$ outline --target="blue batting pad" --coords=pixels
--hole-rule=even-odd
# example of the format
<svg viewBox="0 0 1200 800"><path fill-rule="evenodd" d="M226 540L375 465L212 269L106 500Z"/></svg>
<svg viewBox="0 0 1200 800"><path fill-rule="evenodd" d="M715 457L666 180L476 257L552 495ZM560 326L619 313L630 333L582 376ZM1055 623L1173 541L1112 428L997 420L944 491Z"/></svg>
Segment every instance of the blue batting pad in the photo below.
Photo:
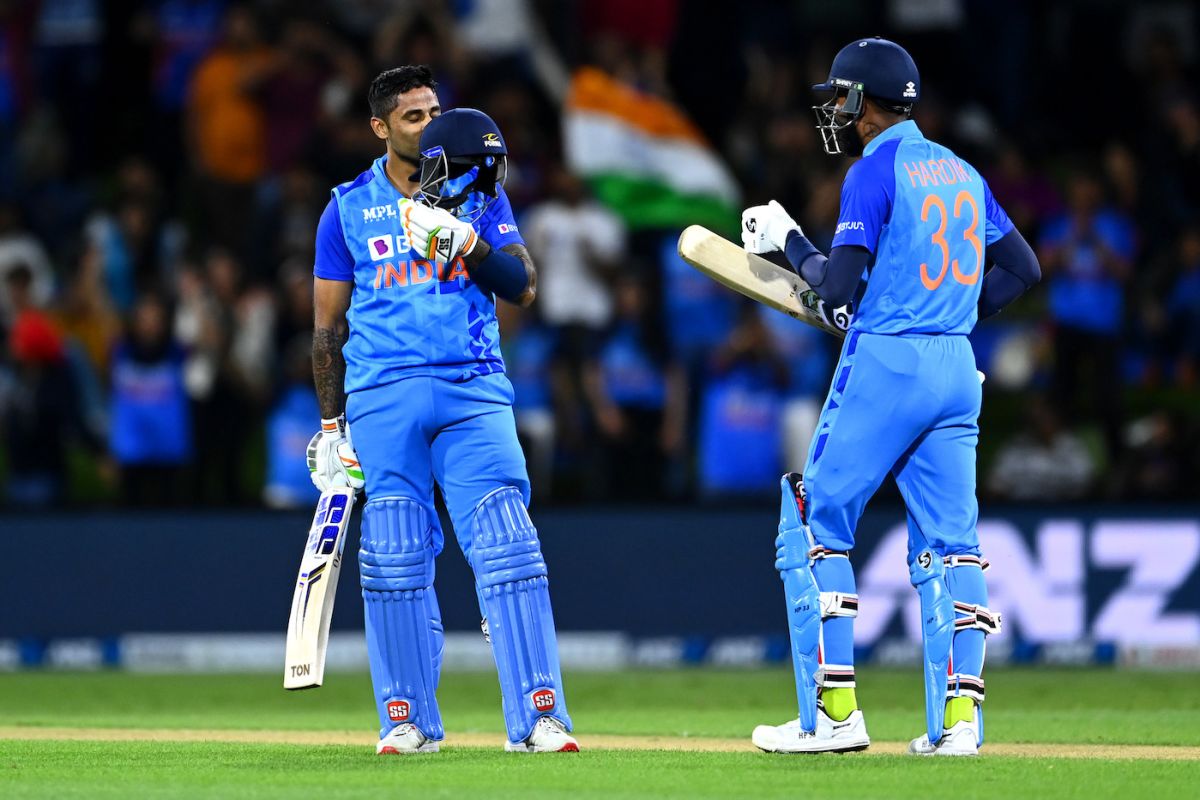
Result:
<svg viewBox="0 0 1200 800"><path fill-rule="evenodd" d="M816 732L817 688L821 623L820 591L810 565L809 551L813 547L806 531L800 505L801 501L790 483L790 473L781 479L782 500L778 535L776 539L777 555L775 566L783 580L788 608L788 627L791 643L801 727L806 732Z"/></svg>
<svg viewBox="0 0 1200 800"><path fill-rule="evenodd" d="M922 618L927 726L928 740L933 745L941 738L944 722L944 712L951 651L955 629L955 617L954 602L946 585L945 570L942 556L927 548L916 553L909 565L911 583L918 590Z"/></svg>
<svg viewBox="0 0 1200 800"><path fill-rule="evenodd" d="M499 676L508 739L514 743L526 740L538 718L551 715L572 729L562 692L562 681L545 564L536 532L517 487L504 487L484 497L475 511L471 560L479 593L488 624L492 648Z"/></svg>
<svg viewBox="0 0 1200 800"><path fill-rule="evenodd" d="M444 739L444 730L435 695L442 658L444 638L440 613L433 587L434 574L433 521L428 511L415 501L402 498L367 502L363 512L359 563L365 610L365 627L371 673L381 725L381 737L404 722L415 724L430 740Z"/></svg>

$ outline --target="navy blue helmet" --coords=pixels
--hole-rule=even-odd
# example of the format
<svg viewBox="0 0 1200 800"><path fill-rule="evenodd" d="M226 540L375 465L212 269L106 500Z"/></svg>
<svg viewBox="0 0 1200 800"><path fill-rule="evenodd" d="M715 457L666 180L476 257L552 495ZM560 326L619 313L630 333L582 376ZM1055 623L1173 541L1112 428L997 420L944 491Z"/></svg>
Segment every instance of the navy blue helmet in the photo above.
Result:
<svg viewBox="0 0 1200 800"><path fill-rule="evenodd" d="M476 220L491 200L496 198L507 174L507 149L499 128L489 116L476 109L460 108L444 112L430 121L422 132L419 145L420 155L419 173L413 177L419 181L419 196L425 203L452 211L461 218Z"/></svg>
<svg viewBox="0 0 1200 800"><path fill-rule="evenodd" d="M870 98L888 110L908 116L920 96L920 77L913 59L899 44L876 37L857 40L844 47L834 58L828 78L824 83L814 85L812 90L833 92L826 104L813 107L817 117L817 126L822 135L826 153L858 155L863 145L853 131L853 124L863 115L865 98ZM839 105L837 101L844 97L844 104Z"/></svg>

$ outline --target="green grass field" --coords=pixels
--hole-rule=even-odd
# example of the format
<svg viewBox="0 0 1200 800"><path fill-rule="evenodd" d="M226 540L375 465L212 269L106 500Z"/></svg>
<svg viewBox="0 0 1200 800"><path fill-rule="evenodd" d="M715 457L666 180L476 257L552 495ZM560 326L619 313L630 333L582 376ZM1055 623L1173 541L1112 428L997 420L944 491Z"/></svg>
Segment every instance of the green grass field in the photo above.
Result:
<svg viewBox="0 0 1200 800"><path fill-rule="evenodd" d="M371 797L402 792L408 797L672 797L927 798L931 796L1012 798L1193 797L1200 782L1200 683L1195 674L1146 674L1092 670L992 670L988 677L988 738L995 746L978 760L920 759L892 754L923 725L917 671L863 670L858 691L876 747L866 753L836 756L767 756L748 747L748 734L756 723L780 723L795 712L789 671L658 671L567 675L568 700L584 753L572 755L523 756L503 753L497 686L493 674L447 673L439 693L448 737L439 755L379 759L370 746L375 719L366 675L333 673L319 691L283 692L276 676L143 676L118 673L23 673L0 675L0 798L63 797ZM89 741L68 740L63 729L71 728ZM588 749L589 734L604 746Z"/></svg>

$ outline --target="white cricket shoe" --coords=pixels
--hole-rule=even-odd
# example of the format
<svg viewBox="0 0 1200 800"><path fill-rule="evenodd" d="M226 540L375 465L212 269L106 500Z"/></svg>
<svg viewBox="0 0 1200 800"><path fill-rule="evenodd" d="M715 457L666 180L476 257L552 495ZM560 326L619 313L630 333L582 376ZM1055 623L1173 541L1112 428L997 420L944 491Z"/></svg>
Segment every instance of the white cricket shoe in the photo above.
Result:
<svg viewBox="0 0 1200 800"><path fill-rule="evenodd" d="M522 742L517 743L505 742L505 750L509 752L535 753L544 752L579 752L579 746L577 740L570 736L564 724L556 718L548 716L542 716L537 721L528 738Z"/></svg>
<svg viewBox="0 0 1200 800"><path fill-rule="evenodd" d="M936 744L930 744L927 734L923 734L918 738L911 741L908 750L909 754L925 756L977 756L979 752L977 722L959 721L950 728L945 730Z"/></svg>
<svg viewBox="0 0 1200 800"><path fill-rule="evenodd" d="M429 739L414 725L410 723L404 723L395 727L377 743L376 751L378 755L395 755L439 752L439 742Z"/></svg>
<svg viewBox="0 0 1200 800"><path fill-rule="evenodd" d="M815 733L806 733L801 730L799 718L778 726L759 725L752 733L752 743L762 751L778 753L811 753L856 751L866 749L870 741L861 710L855 710L843 722L835 722L819 707Z"/></svg>

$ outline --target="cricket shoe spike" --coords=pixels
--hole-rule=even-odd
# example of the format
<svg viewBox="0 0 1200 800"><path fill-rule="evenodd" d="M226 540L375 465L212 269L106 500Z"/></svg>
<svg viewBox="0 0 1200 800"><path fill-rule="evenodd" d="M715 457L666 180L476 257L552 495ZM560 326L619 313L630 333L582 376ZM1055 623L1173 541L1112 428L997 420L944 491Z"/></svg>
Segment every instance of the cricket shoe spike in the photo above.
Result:
<svg viewBox="0 0 1200 800"><path fill-rule="evenodd" d="M410 723L403 723L394 728L378 742L376 750L377 755L397 755L427 753L436 753L440 749L437 741L428 739L416 726Z"/></svg>
<svg viewBox="0 0 1200 800"><path fill-rule="evenodd" d="M537 720L529 737L521 743L506 742L505 749L509 752L536 753L543 752L579 752L579 746L577 740L570 736L564 724L556 718L548 716L543 716Z"/></svg>
<svg viewBox="0 0 1200 800"><path fill-rule="evenodd" d="M977 721L960 721L944 731L936 743L930 744L927 734L923 734L918 738L911 741L908 750L909 754L924 756L975 756L979 755L978 736L978 725Z"/></svg>
<svg viewBox="0 0 1200 800"><path fill-rule="evenodd" d="M766 752L781 753L805 753L846 752L864 750L871 744L861 710L855 710L843 721L837 722L830 718L822 708L817 708L817 727L814 733L804 733L799 719L792 720L782 725L776 726L761 725L756 727L752 735L753 745Z"/></svg>

